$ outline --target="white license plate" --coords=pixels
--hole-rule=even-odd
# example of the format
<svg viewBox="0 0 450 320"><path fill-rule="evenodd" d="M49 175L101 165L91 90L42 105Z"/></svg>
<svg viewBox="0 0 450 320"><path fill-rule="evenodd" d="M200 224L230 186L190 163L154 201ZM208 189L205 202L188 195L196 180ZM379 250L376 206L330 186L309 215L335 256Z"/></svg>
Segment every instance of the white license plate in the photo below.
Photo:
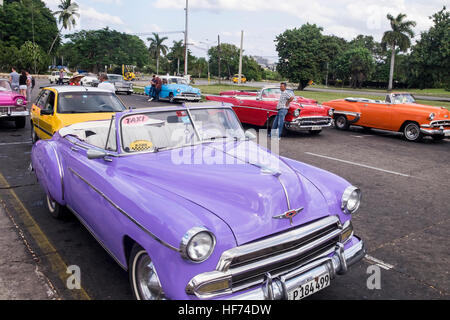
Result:
<svg viewBox="0 0 450 320"><path fill-rule="evenodd" d="M313 131L317 131L323 129L319 126L315 126L310 129Z"/></svg>
<svg viewBox="0 0 450 320"><path fill-rule="evenodd" d="M300 300L305 298L329 286L330 284L330 276L328 273L320 276L316 278L301 285L297 288L288 293L288 300Z"/></svg>
<svg viewBox="0 0 450 320"><path fill-rule="evenodd" d="M448 137L446 136L450 136L450 132L445 132L445 136Z"/></svg>

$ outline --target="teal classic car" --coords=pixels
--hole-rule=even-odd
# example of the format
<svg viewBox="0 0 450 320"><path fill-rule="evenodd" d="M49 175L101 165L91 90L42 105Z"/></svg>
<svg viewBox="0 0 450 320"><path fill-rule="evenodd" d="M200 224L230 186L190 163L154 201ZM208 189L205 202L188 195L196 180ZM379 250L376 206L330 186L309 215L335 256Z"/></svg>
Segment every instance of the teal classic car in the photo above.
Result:
<svg viewBox="0 0 450 320"><path fill-rule="evenodd" d="M160 77L163 82L162 88L158 98L161 100L166 100L172 103L182 101L190 101L197 102L201 100L201 93L200 89L190 86L185 78L176 76L162 76ZM145 87L145 94L150 95L151 85Z"/></svg>

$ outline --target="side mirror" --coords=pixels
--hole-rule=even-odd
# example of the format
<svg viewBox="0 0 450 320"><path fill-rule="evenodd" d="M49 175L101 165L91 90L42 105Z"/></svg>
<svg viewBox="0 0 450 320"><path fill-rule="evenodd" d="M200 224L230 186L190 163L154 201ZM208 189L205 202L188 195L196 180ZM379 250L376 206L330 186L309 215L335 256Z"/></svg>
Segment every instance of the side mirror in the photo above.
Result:
<svg viewBox="0 0 450 320"><path fill-rule="evenodd" d="M89 149L87 152L87 156L89 160L105 158L107 155L108 154L104 151L102 151L95 149Z"/></svg>
<svg viewBox="0 0 450 320"><path fill-rule="evenodd" d="M44 110L40 110L40 114L41 116L46 115L53 115L53 110L43 109Z"/></svg>
<svg viewBox="0 0 450 320"><path fill-rule="evenodd" d="M252 132L250 130L246 130L248 131L245 131L245 137L250 140L256 140L257 136Z"/></svg>

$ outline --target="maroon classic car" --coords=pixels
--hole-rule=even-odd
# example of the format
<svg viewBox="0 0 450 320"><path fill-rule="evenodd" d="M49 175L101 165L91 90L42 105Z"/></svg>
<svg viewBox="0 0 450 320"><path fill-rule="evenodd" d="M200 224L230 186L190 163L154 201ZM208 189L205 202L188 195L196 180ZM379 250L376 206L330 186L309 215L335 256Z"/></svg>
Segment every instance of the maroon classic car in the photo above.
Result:
<svg viewBox="0 0 450 320"><path fill-rule="evenodd" d="M206 96L206 100L223 102L232 105L234 110L242 123L245 123L258 126L270 128L277 114L277 106L281 91L279 88L274 87L272 88L265 88L258 92L250 91L233 91L221 92L219 96L215 95L210 95ZM333 109L325 106L319 105L316 100L308 99L301 97L296 97L294 101L291 103L289 111L285 119L285 129L293 131L308 131L312 134L319 134L323 128L331 126L332 123Z"/></svg>
<svg viewBox="0 0 450 320"><path fill-rule="evenodd" d="M20 95L12 90L11 86L8 80L0 78L0 119L14 121L17 128L24 128L26 123L26 118L29 114L27 107L27 102L24 96Z"/></svg>

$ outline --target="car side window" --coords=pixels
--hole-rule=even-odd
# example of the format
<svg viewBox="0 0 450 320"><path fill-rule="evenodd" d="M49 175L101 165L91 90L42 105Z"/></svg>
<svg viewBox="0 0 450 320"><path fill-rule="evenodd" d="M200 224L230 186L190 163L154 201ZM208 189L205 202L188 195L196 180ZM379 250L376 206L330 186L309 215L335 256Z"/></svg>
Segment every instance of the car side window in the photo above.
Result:
<svg viewBox="0 0 450 320"><path fill-rule="evenodd" d="M50 90L44 90L40 95L36 103L37 106L41 109L45 109L45 105L49 95Z"/></svg>
<svg viewBox="0 0 450 320"><path fill-rule="evenodd" d="M45 107L44 109L47 110L54 111L55 97L55 93L51 91L48 91L48 99L46 100Z"/></svg>

